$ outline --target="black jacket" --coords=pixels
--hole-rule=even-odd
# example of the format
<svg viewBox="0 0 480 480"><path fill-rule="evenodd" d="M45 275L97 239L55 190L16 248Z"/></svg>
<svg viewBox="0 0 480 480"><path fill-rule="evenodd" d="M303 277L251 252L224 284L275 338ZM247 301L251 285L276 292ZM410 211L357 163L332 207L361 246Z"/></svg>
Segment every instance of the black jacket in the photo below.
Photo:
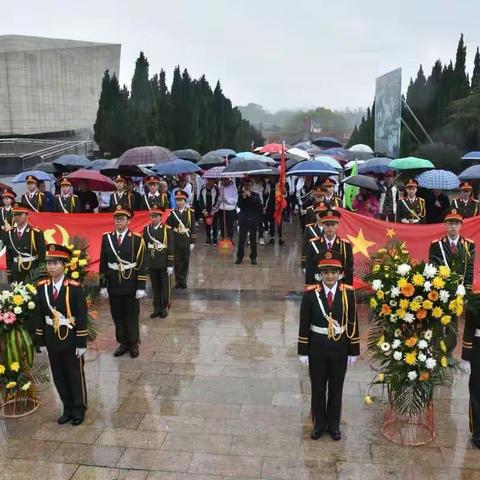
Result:
<svg viewBox="0 0 480 480"><path fill-rule="evenodd" d="M61 213L80 213L81 207L79 199L77 195L70 195L65 198L60 195L55 195L55 211Z"/></svg>
<svg viewBox="0 0 480 480"><path fill-rule="evenodd" d="M26 193L22 195L21 199L21 203L25 204L34 211L41 212L46 210L46 199L44 193L37 190L31 199Z"/></svg>
<svg viewBox="0 0 480 480"><path fill-rule="evenodd" d="M196 239L195 230L195 224L194 211L190 208L185 208L181 213L177 208L171 211L168 221L169 225L172 227L174 234L173 236L174 240L174 248L189 248L190 243L194 244Z"/></svg>
<svg viewBox="0 0 480 480"><path fill-rule="evenodd" d="M125 191L121 197L115 192L110 195L110 200L109 207L112 212L115 210L117 205L121 205L123 207L128 207L131 211L135 210L136 205L135 204L135 198L133 194Z"/></svg>
<svg viewBox="0 0 480 480"><path fill-rule="evenodd" d="M173 232L171 227L167 224L161 225L155 229L152 225L145 226L143 232L143 237L146 247L145 261L148 269L165 269L168 267L173 267L174 262L173 239Z"/></svg>
<svg viewBox="0 0 480 480"><path fill-rule="evenodd" d="M97 196L94 192L90 190L86 190L85 192L81 191L78 192L78 196L80 204L80 209L82 213L92 213L99 205Z"/></svg>
<svg viewBox="0 0 480 480"><path fill-rule="evenodd" d="M239 217L239 224L244 225L251 222L254 223L254 222L258 223L261 219L263 214L263 208L261 200L259 195L252 191L249 197L244 197L242 193L239 194L238 201L238 207L240 208Z"/></svg>
<svg viewBox="0 0 480 480"><path fill-rule="evenodd" d="M149 193L142 196L142 203L140 209L143 210L151 210L152 205L159 205L162 209L166 209L171 208L170 197L169 192L165 192L160 194L152 197Z"/></svg>

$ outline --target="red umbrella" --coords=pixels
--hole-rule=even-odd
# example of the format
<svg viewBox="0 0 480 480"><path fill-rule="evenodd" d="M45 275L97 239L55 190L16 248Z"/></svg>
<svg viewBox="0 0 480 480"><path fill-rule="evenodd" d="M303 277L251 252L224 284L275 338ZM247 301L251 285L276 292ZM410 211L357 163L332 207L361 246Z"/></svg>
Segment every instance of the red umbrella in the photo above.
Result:
<svg viewBox="0 0 480 480"><path fill-rule="evenodd" d="M101 174L100 172L92 170L81 169L69 174L66 178L70 180L73 186L78 186L84 182L90 190L99 191L115 191L115 183L109 178Z"/></svg>
<svg viewBox="0 0 480 480"><path fill-rule="evenodd" d="M267 154L281 153L282 151L282 144L274 143L270 143L255 150L261 153L269 153Z"/></svg>

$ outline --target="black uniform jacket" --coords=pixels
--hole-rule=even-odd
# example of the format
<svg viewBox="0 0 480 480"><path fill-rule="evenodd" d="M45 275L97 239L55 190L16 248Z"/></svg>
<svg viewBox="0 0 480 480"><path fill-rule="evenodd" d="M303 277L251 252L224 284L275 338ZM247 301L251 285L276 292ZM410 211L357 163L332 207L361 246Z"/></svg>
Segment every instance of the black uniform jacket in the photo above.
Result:
<svg viewBox="0 0 480 480"><path fill-rule="evenodd" d="M158 195L150 195L149 193L142 196L142 203L141 210L151 210L152 205L159 205L161 209L166 209L171 208L169 193L167 191L162 193L158 193Z"/></svg>
<svg viewBox="0 0 480 480"><path fill-rule="evenodd" d="M0 210L0 218L1 222L0 226L3 230L4 228L9 226L13 226L13 217L12 208L8 209L8 211L5 207L1 207Z"/></svg>
<svg viewBox="0 0 480 480"><path fill-rule="evenodd" d="M87 344L87 313L88 309L84 291L80 283L69 279L65 279L55 301L53 297L53 288L51 279L39 281L37 287L35 318L36 338L39 346L46 346L51 350L65 350L71 348L86 348ZM47 324L46 317L54 318L54 313L50 310L47 300L47 295L51 307L56 311L72 321L72 329L65 325L59 326L58 331L55 331L54 326Z"/></svg>
<svg viewBox="0 0 480 480"><path fill-rule="evenodd" d="M178 208L171 211L168 221L169 225L172 227L174 234L174 247L186 247L195 243L196 238L195 231L195 224L194 211L190 208L185 208L182 213Z"/></svg>
<svg viewBox="0 0 480 480"><path fill-rule="evenodd" d="M305 228L303 237L301 257L301 269L306 268L306 264L307 254L310 244L310 240L318 238L322 236L323 232L323 228L316 223L311 223L306 225Z"/></svg>
<svg viewBox="0 0 480 480"><path fill-rule="evenodd" d="M37 190L34 195L30 198L27 193L23 194L21 198L21 203L25 204L34 211L40 212L44 211L46 201L44 193Z"/></svg>
<svg viewBox="0 0 480 480"><path fill-rule="evenodd" d="M425 200L420 197L416 197L412 202L406 197L401 198L397 205L397 222L401 222L402 219L411 220L419 220L415 223L425 223L426 210L425 207Z"/></svg>
<svg viewBox="0 0 480 480"><path fill-rule="evenodd" d="M146 247L145 261L146 265L149 269L165 269L168 267L173 267L174 262L173 241L173 232L171 227L167 224L163 224L156 228L151 225L144 226L143 237Z"/></svg>
<svg viewBox="0 0 480 480"><path fill-rule="evenodd" d="M116 191L110 195L110 202L109 207L112 212L115 210L117 205L121 205L122 207L126 207L133 211L135 210L135 198L132 192L125 192L120 196Z"/></svg>
<svg viewBox="0 0 480 480"><path fill-rule="evenodd" d="M473 217L479 215L480 211L479 206L480 205L478 201L470 197L466 202L460 198L452 201L452 207L457 209L460 214L465 218Z"/></svg>
<svg viewBox="0 0 480 480"><path fill-rule="evenodd" d="M338 282L332 305L329 309L323 286L319 284L311 287L304 292L301 304L298 343L298 355L306 355L321 351L323 349L329 349L338 347L340 353L351 356L358 356L360 352L360 344L354 287ZM319 301L323 303L323 309L327 315L331 314L332 318L338 322L339 326L345 325L345 331L336 342L338 334L333 338L328 338L328 335L312 332L311 325L322 328L328 328L329 322L323 313Z"/></svg>
<svg viewBox="0 0 480 480"><path fill-rule="evenodd" d="M62 213L81 213L81 207L79 199L77 195L71 195L64 197L61 195L55 195L55 211Z"/></svg>

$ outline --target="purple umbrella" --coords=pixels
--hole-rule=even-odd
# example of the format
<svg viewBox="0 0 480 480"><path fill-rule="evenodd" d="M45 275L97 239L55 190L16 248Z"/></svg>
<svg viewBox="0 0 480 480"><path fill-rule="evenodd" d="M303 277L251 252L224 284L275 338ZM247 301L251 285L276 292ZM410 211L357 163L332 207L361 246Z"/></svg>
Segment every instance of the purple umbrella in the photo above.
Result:
<svg viewBox="0 0 480 480"><path fill-rule="evenodd" d="M136 147L128 150L121 155L118 160L116 166L136 165L156 164L171 161L176 159L175 155L171 151L164 147L156 146L146 146L142 147Z"/></svg>

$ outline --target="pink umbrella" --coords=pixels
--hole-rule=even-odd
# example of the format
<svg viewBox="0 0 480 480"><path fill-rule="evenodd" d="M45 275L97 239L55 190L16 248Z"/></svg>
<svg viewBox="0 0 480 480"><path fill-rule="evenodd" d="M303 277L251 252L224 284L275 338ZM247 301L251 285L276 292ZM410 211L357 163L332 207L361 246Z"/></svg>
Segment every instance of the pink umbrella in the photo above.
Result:
<svg viewBox="0 0 480 480"><path fill-rule="evenodd" d="M80 169L70 174L65 177L69 179L73 186L78 186L84 182L90 190L97 191L115 191L115 183L109 178L101 174L100 172L92 170Z"/></svg>
<svg viewBox="0 0 480 480"><path fill-rule="evenodd" d="M202 178L207 179L209 178L214 179L227 178L225 177L232 178L241 178L245 176L242 173L238 174L233 172L224 174L222 172L227 167L223 166L218 166L212 168L208 170L203 173Z"/></svg>

